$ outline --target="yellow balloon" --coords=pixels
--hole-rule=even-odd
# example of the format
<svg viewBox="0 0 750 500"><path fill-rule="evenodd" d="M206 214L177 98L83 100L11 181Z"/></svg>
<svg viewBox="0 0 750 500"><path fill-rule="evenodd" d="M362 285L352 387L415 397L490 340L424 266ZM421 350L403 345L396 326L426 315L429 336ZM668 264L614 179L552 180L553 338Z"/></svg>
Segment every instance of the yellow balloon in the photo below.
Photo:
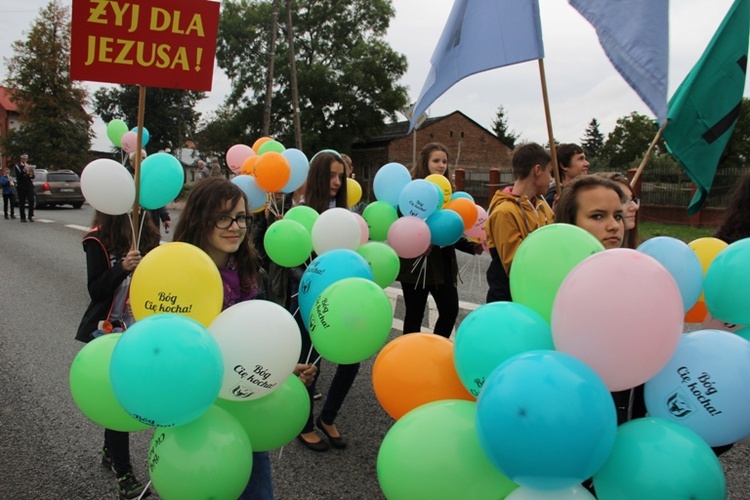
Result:
<svg viewBox="0 0 750 500"><path fill-rule="evenodd" d="M130 289L130 301L134 317L138 320L160 313L176 313L192 318L207 327L220 314L223 303L223 284L217 266L205 252L193 245L181 242L172 242L157 247L144 257L133 273Z"/></svg>
<svg viewBox="0 0 750 500"><path fill-rule="evenodd" d="M443 203L447 203L450 199L452 194L452 187L450 182L445 176L438 174L431 174L424 179L435 184L442 190L443 194Z"/></svg>
<svg viewBox="0 0 750 500"><path fill-rule="evenodd" d="M347 178L347 206L351 207L357 204L361 200L362 194L362 189L360 185L356 180L351 178Z"/></svg>
<svg viewBox="0 0 750 500"><path fill-rule="evenodd" d="M701 264L704 276L713 260L728 244L720 239L711 237L704 237L691 241L688 245L698 257Z"/></svg>

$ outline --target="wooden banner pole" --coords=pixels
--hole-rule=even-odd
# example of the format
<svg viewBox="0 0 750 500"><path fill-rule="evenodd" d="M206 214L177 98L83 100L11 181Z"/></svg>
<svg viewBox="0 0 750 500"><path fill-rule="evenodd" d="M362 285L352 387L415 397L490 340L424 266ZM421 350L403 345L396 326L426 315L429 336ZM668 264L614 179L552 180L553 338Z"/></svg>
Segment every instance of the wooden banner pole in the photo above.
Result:
<svg viewBox="0 0 750 500"><path fill-rule="evenodd" d="M544 106L546 122L553 167L557 195L560 195L562 187L556 153L556 146L552 126L551 117L544 66L543 59L538 59Z"/></svg>
<svg viewBox="0 0 750 500"><path fill-rule="evenodd" d="M138 112L137 121L137 135L134 166L135 197L132 212L132 218L134 245L133 248L137 249L138 245L137 236L139 234L140 222L139 198L140 192L140 175L143 129L145 107L146 87L140 85L139 90Z"/></svg>
<svg viewBox="0 0 750 500"><path fill-rule="evenodd" d="M630 185L632 189L635 185L642 173L657 143L661 138L667 123L666 121L658 130L656 135L652 141L644 157L632 179Z"/></svg>

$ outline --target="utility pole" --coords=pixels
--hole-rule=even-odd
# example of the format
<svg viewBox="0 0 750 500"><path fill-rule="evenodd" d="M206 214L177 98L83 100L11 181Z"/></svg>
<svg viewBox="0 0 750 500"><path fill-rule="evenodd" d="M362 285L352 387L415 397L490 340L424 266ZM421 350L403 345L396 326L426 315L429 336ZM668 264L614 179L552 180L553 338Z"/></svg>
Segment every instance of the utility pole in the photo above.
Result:
<svg viewBox="0 0 750 500"><path fill-rule="evenodd" d="M274 74L274 65L276 42L277 28L278 6L279 0L274 0L272 14L269 58L267 79L266 98L264 112L263 135L268 137L270 129L271 108Z"/></svg>
<svg viewBox="0 0 750 500"><path fill-rule="evenodd" d="M291 0L286 0L287 8L287 17L288 39L291 77L290 77L292 100L295 137L295 147L301 151L302 149L300 114L297 80L296 65L296 56L294 46L294 38L292 22L292 10Z"/></svg>

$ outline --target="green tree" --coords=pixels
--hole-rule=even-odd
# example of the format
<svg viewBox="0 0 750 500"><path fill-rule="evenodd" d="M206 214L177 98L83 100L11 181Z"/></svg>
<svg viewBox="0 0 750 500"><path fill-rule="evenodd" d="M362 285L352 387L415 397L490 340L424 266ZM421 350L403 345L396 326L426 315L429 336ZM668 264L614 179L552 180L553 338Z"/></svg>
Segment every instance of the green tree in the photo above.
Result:
<svg viewBox="0 0 750 500"><path fill-rule="evenodd" d="M144 127L148 130L150 138L146 150L154 152L167 149L175 150L184 147L186 140L193 139L200 115L195 109L196 103L207 96L202 92L150 87L146 91L144 114ZM117 118L122 119L131 129L137 126L139 91L138 86L118 85L117 87L101 88L94 93L94 102L95 110L105 123Z"/></svg>
<svg viewBox="0 0 750 500"><path fill-rule="evenodd" d="M720 159L719 168L736 168L749 167L750 159L750 99L743 97L740 108L740 112L732 135Z"/></svg>
<svg viewBox="0 0 750 500"><path fill-rule="evenodd" d="M21 119L21 126L8 132L0 144L5 155L16 157L25 152L29 154L31 163L43 168L68 168L80 172L90 159L89 151L93 137L91 118L83 107L87 104L87 90L69 77L70 46L70 9L55 0L42 9L33 24L26 39L12 42L13 55L9 59L5 59L8 75L3 83L11 91L11 100L17 105Z"/></svg>
<svg viewBox="0 0 750 500"><path fill-rule="evenodd" d="M509 130L507 122L506 112L502 104L498 109L492 125L492 129L497 137L507 146L512 149L516 146L516 142L521 136L514 131Z"/></svg>
<svg viewBox="0 0 750 500"><path fill-rule="evenodd" d="M630 115L618 119L614 128L607 137L606 141L599 154L608 166L606 168L618 171L625 171L633 161L643 157L658 130L657 124L650 118L633 111ZM661 140L655 148L654 154L658 155L665 150Z"/></svg>
<svg viewBox="0 0 750 500"><path fill-rule="evenodd" d="M601 150L604 145L605 137L601 132L599 128L599 122L593 117L585 132L584 136L581 140L581 146L589 160L590 161L598 156Z"/></svg>
<svg viewBox="0 0 750 500"><path fill-rule="evenodd" d="M386 118L396 119L396 112L405 107L407 100L406 88L395 83L406 71L406 58L391 49L383 39L394 12L391 0L333 0L326 2L311 0L286 1L286 7L292 9L293 29L303 147L308 153L327 148L347 150L355 138L371 136L381 131ZM236 142L251 143L261 135L269 53L275 52L274 79L270 134L285 144L294 144L293 110L287 24L280 21L275 50L271 48L269 32L273 4L268 0L251 1L227 1L223 3L217 45L217 62L231 80L232 89L225 103L232 114L241 114L243 126L232 139ZM283 8L278 18L286 18ZM216 147L199 144L202 149Z"/></svg>

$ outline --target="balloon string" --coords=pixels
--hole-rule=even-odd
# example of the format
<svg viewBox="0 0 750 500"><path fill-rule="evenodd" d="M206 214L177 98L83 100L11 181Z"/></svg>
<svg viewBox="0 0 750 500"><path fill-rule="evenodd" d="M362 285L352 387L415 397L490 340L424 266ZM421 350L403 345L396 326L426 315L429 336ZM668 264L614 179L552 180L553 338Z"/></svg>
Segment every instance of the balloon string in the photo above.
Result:
<svg viewBox="0 0 750 500"><path fill-rule="evenodd" d="M415 261L411 269L411 273L415 273L414 272L421 261L424 257L424 255L420 255Z"/></svg>
<svg viewBox="0 0 750 500"><path fill-rule="evenodd" d="M133 227L133 220L131 214L131 212L128 212L127 215L130 223L130 227L132 232L133 244L133 248L136 249L138 248L135 231Z"/></svg>
<svg viewBox="0 0 750 500"><path fill-rule="evenodd" d="M306 365L309 365L309 361L312 354L313 346L311 342L310 348L305 362Z"/></svg>
<svg viewBox="0 0 750 500"><path fill-rule="evenodd" d="M278 460L281 460L284 448L283 446L279 449L279 453Z"/></svg>
<svg viewBox="0 0 750 500"><path fill-rule="evenodd" d="M146 217L149 216L148 213L143 213L140 222L140 226L137 240L137 244L136 249L139 249L143 231L145 220Z"/></svg>
<svg viewBox="0 0 750 500"><path fill-rule="evenodd" d="M149 480L141 494L137 497L137 500L141 500L151 484L153 483L151 482L153 481Z"/></svg>
<svg viewBox="0 0 750 500"><path fill-rule="evenodd" d="M322 356L319 355L316 359L312 364L315 365L317 365L321 359Z"/></svg>

